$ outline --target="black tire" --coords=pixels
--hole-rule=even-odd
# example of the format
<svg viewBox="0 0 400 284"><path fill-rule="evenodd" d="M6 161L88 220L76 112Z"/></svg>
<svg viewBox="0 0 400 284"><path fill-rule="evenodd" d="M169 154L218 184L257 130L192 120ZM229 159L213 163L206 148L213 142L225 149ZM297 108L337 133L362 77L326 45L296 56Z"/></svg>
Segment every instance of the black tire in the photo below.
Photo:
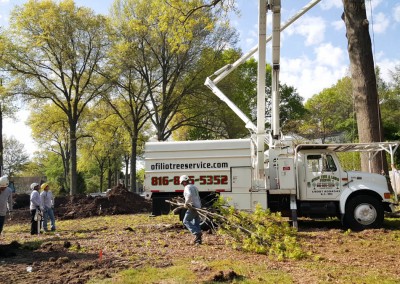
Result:
<svg viewBox="0 0 400 284"><path fill-rule="evenodd" d="M350 199L347 203L345 209L346 211L343 220L343 225L348 228L354 231L360 231L366 229L380 228L383 224L384 220L384 212L382 202L376 198L366 195L361 195Z"/></svg>
<svg viewBox="0 0 400 284"><path fill-rule="evenodd" d="M211 226L207 220L200 215L200 226L203 231L209 230L211 227ZM186 211L188 210L182 208L179 212L179 216L180 220L182 223L183 225L183 221Z"/></svg>

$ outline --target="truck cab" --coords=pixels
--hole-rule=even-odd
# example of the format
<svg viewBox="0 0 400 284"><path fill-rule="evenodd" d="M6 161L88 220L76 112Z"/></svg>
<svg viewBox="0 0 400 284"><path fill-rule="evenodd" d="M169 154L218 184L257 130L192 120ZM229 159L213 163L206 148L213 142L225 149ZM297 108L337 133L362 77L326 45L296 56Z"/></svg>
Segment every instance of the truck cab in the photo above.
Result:
<svg viewBox="0 0 400 284"><path fill-rule="evenodd" d="M336 216L340 218L344 226L357 230L368 228L377 228L383 225L384 215L385 211L391 212L393 210L391 196L386 178L379 174L343 170L340 164L337 154L331 149L337 149L358 150L362 144L325 144L316 145L304 144L296 147L296 199L297 211L300 216L318 217L329 216ZM384 150L386 146L393 146L389 143L381 148L382 144L374 143L370 143L369 148L373 147L375 152Z"/></svg>

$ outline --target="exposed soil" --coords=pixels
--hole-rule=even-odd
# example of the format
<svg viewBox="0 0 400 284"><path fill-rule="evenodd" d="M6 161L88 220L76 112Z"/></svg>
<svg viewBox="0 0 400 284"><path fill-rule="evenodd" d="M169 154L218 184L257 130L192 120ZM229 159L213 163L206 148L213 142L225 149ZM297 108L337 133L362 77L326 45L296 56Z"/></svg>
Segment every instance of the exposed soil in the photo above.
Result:
<svg viewBox="0 0 400 284"><path fill-rule="evenodd" d="M348 283L348 275L354 274L362 276L369 273L378 279L391 279L390 283L400 283L400 251L398 247L400 243L400 221L386 223L383 229L348 233L342 230L338 221L300 221L299 238L305 250L311 252L311 257L298 261L278 261L262 255L237 251L227 246L222 236L205 232L202 246L192 246L193 237L182 227L177 216L168 217L150 217L150 204L139 195L128 192L122 188L115 188L105 197L67 197L57 201L56 215L58 220L66 220L63 226L54 233L33 236L29 235L29 209L22 207L15 212L12 220L7 220L5 226L5 238L0 236L0 283L85 283L96 278L103 279L115 277L116 272L129 268L139 268L146 267L167 268L184 262L198 278L198 283L235 282L252 279L256 283L273 283L270 279L252 278L257 270L287 273L292 283ZM6 227L17 223L26 225L26 230L15 232L8 232ZM246 273L237 271L233 263L241 263L249 269ZM211 262L226 263L226 267L219 269L212 268ZM161 280L150 283L177 283L179 282ZM112 218L96 218L100 215L116 215Z"/></svg>

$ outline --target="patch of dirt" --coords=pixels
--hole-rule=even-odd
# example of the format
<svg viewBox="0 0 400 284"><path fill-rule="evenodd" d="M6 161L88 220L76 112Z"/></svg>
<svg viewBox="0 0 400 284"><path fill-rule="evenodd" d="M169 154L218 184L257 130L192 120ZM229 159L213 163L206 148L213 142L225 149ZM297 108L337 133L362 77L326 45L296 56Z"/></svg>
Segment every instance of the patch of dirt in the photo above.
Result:
<svg viewBox="0 0 400 284"><path fill-rule="evenodd" d="M304 250L310 253L310 257L295 261L279 261L266 255L242 252L232 248L226 244L226 237L208 232L203 234L203 246L193 246L193 238L179 221L178 216L149 217L150 204L138 195L130 193L122 188L114 188L107 197L89 197L83 196L67 197L58 200L56 211L58 220L74 218L70 221L61 223L56 232L35 236L29 234L30 216L26 208L17 209L13 220L6 220L5 235L0 237L0 282L7 284L38 283L43 284L86 283L90 280L114 278L116 273L129 268L136 269L151 267L163 269L184 263L198 279L197 283L227 283L247 281L257 283L275 283L274 278L267 278L282 275L287 278L277 278L290 283L348 283L358 279L357 283L373 283L370 279L383 282L400 283L400 266L396 264L400 258L399 242L400 238L400 220L386 221L383 229L349 232L342 229L338 221L327 220L321 221L299 220L299 239ZM21 230L9 230L8 226L21 222L25 224ZM181 283L173 279L161 279L150 283ZM113 215L113 218L102 218L103 215ZM366 275L372 276L366 280Z"/></svg>

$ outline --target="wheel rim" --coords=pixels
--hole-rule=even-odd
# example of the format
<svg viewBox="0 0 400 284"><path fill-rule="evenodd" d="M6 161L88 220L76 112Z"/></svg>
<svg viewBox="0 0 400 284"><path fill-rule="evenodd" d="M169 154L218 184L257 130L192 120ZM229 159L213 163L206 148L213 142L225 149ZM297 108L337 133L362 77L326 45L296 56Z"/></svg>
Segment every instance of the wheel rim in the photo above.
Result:
<svg viewBox="0 0 400 284"><path fill-rule="evenodd" d="M358 222L363 225L369 225L373 223L376 220L377 216L377 212L375 208L375 207L370 204L360 204L355 208L354 212L354 216L357 221Z"/></svg>

